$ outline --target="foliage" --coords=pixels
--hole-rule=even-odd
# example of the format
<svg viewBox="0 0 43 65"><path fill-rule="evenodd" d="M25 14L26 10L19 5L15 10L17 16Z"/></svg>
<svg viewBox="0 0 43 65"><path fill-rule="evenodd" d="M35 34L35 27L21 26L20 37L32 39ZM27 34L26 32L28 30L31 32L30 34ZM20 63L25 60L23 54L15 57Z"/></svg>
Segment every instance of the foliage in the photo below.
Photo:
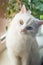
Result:
<svg viewBox="0 0 43 65"><path fill-rule="evenodd" d="M18 11L19 13L20 7L20 2L19 2L15 0L10 0L12 1L9 1L7 9L7 14L6 12L7 17L13 17Z"/></svg>
<svg viewBox="0 0 43 65"><path fill-rule="evenodd" d="M36 17L40 19L43 19L43 0L31 0L31 8L32 14Z"/></svg>
<svg viewBox="0 0 43 65"><path fill-rule="evenodd" d="M20 11L22 5L25 4L26 8L29 9L29 5L30 5L28 0L9 0L8 6L7 9L7 13L6 14L8 18L11 17L13 17L16 13Z"/></svg>
<svg viewBox="0 0 43 65"><path fill-rule="evenodd" d="M16 13L20 11L22 5L25 4L25 5L28 11L29 8L32 12L32 16L33 14L36 18L43 19L43 0L31 0L29 3L29 0L10 0L9 4L8 2L7 13L7 17L13 17L15 14Z"/></svg>

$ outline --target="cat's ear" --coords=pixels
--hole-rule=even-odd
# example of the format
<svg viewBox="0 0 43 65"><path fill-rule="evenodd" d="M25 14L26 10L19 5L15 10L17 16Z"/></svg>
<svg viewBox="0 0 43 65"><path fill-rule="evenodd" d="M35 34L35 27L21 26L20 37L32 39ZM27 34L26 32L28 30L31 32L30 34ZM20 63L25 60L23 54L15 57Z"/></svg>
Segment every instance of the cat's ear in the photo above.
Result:
<svg viewBox="0 0 43 65"><path fill-rule="evenodd" d="M27 11L25 5L23 5L21 9L21 13L26 13Z"/></svg>

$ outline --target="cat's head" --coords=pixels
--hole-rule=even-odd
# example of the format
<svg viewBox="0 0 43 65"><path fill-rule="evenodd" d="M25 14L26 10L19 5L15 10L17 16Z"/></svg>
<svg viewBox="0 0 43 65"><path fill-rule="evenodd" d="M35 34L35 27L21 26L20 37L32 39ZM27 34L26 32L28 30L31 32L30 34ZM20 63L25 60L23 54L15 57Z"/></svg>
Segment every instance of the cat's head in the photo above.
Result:
<svg viewBox="0 0 43 65"><path fill-rule="evenodd" d="M28 25L30 24L32 19L31 18L31 14L30 16L31 12L32 11L27 11L25 5L23 5L20 12L16 14L13 20L12 20L14 25L15 22L15 28L18 32L23 33L27 32L28 31L33 29Z"/></svg>
<svg viewBox="0 0 43 65"><path fill-rule="evenodd" d="M34 21L34 17L32 17L30 9L28 12L26 9L25 5L23 5L20 12L16 14L13 20L13 25L15 22L15 25L14 25L17 32L27 34L28 33L29 34L34 32L34 26L33 28L30 24Z"/></svg>

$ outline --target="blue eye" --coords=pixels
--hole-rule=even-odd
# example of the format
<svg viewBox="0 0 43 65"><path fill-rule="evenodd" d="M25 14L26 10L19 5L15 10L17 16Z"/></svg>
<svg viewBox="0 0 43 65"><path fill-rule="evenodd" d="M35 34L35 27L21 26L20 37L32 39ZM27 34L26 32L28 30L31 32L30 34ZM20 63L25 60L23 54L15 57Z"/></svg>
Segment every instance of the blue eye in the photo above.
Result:
<svg viewBox="0 0 43 65"><path fill-rule="evenodd" d="M26 28L27 30L31 30L34 29L30 26L27 26Z"/></svg>

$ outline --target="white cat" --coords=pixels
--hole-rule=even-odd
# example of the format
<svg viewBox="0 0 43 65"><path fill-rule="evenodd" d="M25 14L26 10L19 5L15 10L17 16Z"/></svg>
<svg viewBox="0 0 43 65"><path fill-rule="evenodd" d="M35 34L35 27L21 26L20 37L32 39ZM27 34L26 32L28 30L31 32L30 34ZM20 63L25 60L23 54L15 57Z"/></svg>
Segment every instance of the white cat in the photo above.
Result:
<svg viewBox="0 0 43 65"><path fill-rule="evenodd" d="M8 53L8 55L12 65L39 65L40 57L39 56L39 52L38 45L34 36L33 35L33 30L34 26L33 29L30 25L33 20L33 18L31 18L31 16L29 12L25 10L27 9L25 7L23 4L23 7L22 7L20 12L17 14L16 15L13 19L9 27L6 38L6 45Z"/></svg>

